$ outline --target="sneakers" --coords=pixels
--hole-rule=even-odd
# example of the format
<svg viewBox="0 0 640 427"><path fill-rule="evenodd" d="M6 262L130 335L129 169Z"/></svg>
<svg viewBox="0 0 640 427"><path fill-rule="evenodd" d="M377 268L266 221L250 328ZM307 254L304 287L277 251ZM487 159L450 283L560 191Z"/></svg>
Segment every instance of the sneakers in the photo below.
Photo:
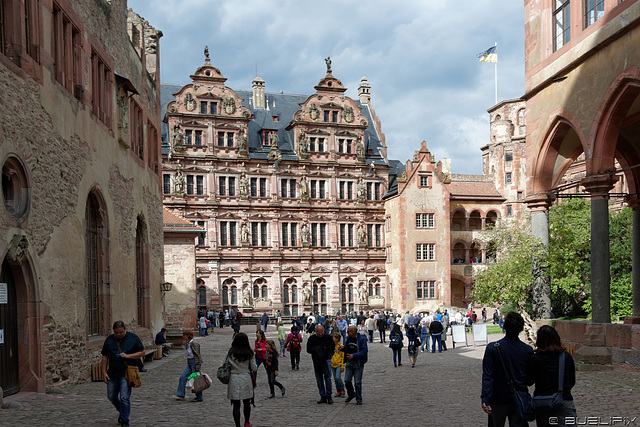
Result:
<svg viewBox="0 0 640 427"><path fill-rule="evenodd" d="M336 393L335 397L341 398L345 396L345 392L343 391Z"/></svg>
<svg viewBox="0 0 640 427"><path fill-rule="evenodd" d="M244 427L252 427L254 426L250 423L246 422L244 423Z"/></svg>
<svg viewBox="0 0 640 427"><path fill-rule="evenodd" d="M275 395L273 394L271 394L267 397L270 399L275 398Z"/></svg>
<svg viewBox="0 0 640 427"><path fill-rule="evenodd" d="M173 397L177 400L184 400L185 398L185 396L182 396L176 395Z"/></svg>
<svg viewBox="0 0 640 427"><path fill-rule="evenodd" d="M282 396L285 396L286 389L283 385L281 392Z"/></svg>

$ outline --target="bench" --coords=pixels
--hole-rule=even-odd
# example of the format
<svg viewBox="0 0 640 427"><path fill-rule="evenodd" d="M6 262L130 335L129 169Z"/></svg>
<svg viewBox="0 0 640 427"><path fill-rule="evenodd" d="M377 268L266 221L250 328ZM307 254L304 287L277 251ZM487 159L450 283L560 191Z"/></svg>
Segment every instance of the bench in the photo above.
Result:
<svg viewBox="0 0 640 427"><path fill-rule="evenodd" d="M154 356L158 349L156 348L159 346L147 346L145 349L145 354L143 357L143 361L146 362L151 362L154 358ZM161 353L161 348L160 350L160 355Z"/></svg>

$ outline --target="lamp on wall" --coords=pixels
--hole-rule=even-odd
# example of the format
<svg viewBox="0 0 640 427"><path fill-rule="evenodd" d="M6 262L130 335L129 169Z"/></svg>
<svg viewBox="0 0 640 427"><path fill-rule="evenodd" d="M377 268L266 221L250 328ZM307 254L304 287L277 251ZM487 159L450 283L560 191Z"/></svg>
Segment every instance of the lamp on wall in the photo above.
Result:
<svg viewBox="0 0 640 427"><path fill-rule="evenodd" d="M171 291L172 287L172 283L168 282L165 282L161 284L161 288L164 293Z"/></svg>

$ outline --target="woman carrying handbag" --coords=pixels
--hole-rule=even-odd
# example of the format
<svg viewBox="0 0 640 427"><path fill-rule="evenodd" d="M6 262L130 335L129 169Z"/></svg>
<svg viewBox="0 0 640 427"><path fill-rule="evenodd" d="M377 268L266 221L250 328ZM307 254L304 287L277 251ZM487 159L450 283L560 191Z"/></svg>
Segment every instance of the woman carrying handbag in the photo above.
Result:
<svg viewBox="0 0 640 427"><path fill-rule="evenodd" d="M228 353L228 360L231 367L231 373L227 390L227 397L231 402L233 409L233 416L236 427L241 427L240 420L240 405L242 401L245 422L243 427L253 427L250 422L251 408L251 401L254 395L252 375L257 369L254 357L254 353L249 344L248 336L244 333L237 333L232 342L230 351Z"/></svg>
<svg viewBox="0 0 640 427"><path fill-rule="evenodd" d="M187 381L190 375L200 371L201 365L200 345L193 340L193 332L188 330L183 332L183 341L186 347L187 366L179 378L178 388L176 394L177 399L181 400L185 398L186 386ZM199 402L203 402L203 393L201 391L196 393L193 401Z"/></svg>

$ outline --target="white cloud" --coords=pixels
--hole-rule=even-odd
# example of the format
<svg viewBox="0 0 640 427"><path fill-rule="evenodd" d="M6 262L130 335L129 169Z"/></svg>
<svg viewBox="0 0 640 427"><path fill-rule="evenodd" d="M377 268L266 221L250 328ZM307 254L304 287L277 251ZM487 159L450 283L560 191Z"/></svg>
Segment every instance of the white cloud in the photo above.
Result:
<svg viewBox="0 0 640 427"><path fill-rule="evenodd" d="M499 68L499 101L520 97L524 91L524 6L520 0L478 0L470 2L447 0L416 0L408 2L337 0L310 2L295 0L129 0L129 6L164 33L161 43L162 82L184 84L190 81L188 77L203 61L203 46L209 45L213 64L228 78L227 84L234 89L249 89L256 72L266 81L267 91L303 94L310 94L325 72L324 58L331 55L334 75L348 87L347 95L357 98L357 86L362 76L367 76L372 86L372 104L382 122L390 157L403 161L410 158L423 139L437 159L451 157L454 173L481 173L481 146L488 142L489 128L487 109L494 104L494 81L493 64L479 63L475 55L498 42Z"/></svg>

